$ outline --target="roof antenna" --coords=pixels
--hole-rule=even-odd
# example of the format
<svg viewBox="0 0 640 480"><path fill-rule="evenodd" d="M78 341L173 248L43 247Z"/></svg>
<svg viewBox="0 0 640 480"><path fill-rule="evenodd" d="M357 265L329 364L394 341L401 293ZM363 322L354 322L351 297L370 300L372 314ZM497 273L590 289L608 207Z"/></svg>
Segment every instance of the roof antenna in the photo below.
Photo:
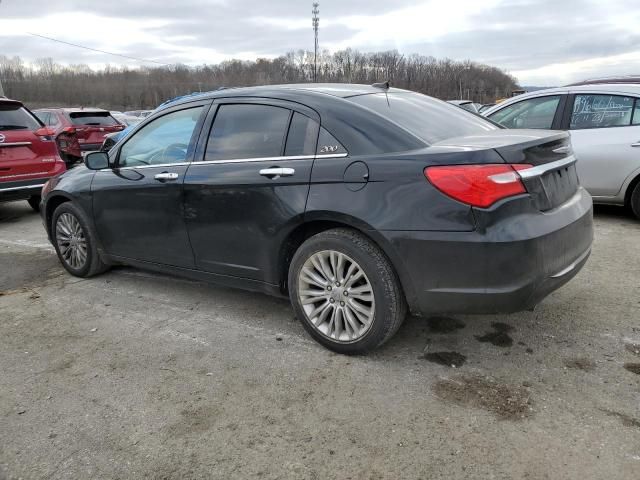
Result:
<svg viewBox="0 0 640 480"><path fill-rule="evenodd" d="M372 87L377 88L379 88L387 90L389 89L391 85L389 80L386 80L388 81L378 83L374 83L373 82Z"/></svg>

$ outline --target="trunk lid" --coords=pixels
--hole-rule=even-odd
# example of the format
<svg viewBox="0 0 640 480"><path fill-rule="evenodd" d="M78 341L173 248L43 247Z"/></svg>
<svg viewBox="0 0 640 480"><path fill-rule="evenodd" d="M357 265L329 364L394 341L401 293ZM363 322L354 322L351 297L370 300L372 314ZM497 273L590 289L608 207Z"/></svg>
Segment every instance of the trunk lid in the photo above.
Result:
<svg viewBox="0 0 640 480"><path fill-rule="evenodd" d="M569 133L565 132L540 130L508 130L504 129L471 136L453 138L433 144L431 148L456 149L467 151L494 149L506 163L515 165L520 164L532 165L532 168L518 171L527 190L539 210L548 211L561 205L574 195L579 185L575 164L576 160L572 152Z"/></svg>

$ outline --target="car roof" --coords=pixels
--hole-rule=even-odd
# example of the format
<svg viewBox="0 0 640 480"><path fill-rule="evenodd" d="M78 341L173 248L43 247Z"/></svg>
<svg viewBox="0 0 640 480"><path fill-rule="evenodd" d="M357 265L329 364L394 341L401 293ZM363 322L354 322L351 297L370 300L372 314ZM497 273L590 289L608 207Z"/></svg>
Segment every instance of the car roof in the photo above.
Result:
<svg viewBox="0 0 640 480"><path fill-rule="evenodd" d="M107 110L98 108L89 107L91 108L77 107L49 107L45 108L41 108L33 111L61 111L67 113L82 113L80 112L89 113L111 113Z"/></svg>

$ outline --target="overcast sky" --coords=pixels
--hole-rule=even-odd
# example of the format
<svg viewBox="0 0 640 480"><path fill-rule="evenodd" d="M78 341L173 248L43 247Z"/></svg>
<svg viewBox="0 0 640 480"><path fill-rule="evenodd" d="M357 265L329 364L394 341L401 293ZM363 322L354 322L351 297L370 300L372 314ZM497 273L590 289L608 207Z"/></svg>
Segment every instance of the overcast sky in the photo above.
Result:
<svg viewBox="0 0 640 480"><path fill-rule="evenodd" d="M518 78L522 85L556 85L593 76L640 73L640 0L322 0L320 7L320 46L331 51L349 47L365 51L396 49L405 54L416 53L460 60L469 59L503 68ZM50 56L59 63L84 63L97 67L106 63L135 66L141 63L56 43L28 35L30 32L121 54L168 63L203 64L231 58L249 59L277 56L291 50L313 48L313 33L311 27L311 0L120 0L0 0L0 55L19 56L28 61Z"/></svg>

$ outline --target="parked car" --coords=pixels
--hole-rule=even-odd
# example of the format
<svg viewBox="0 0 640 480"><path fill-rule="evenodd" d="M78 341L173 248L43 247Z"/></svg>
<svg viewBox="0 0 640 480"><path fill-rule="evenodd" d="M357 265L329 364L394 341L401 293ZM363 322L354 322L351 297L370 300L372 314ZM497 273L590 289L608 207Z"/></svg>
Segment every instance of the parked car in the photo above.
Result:
<svg viewBox="0 0 640 480"><path fill-rule="evenodd" d="M574 152L578 160L577 169L581 182L593 197L594 202L628 206L640 219L640 84L595 84L562 87L538 91L513 98L482 113L490 119L508 128L524 128L566 130L570 132Z"/></svg>
<svg viewBox="0 0 640 480"><path fill-rule="evenodd" d="M370 86L310 84L229 89L175 101L156 111L107 153L88 153L84 167L74 169L45 185L42 215L49 237L66 271L81 278L96 275L118 262L291 298L295 313L312 337L325 346L341 353L360 353L377 347L394 335L409 309L416 314L512 312L531 308L574 276L586 262L592 244L592 201L578 182L567 132L510 131L444 102L414 92Z"/></svg>
<svg viewBox="0 0 640 480"><path fill-rule="evenodd" d="M482 105L477 103L475 103L469 100L448 100L447 102L469 111L473 113L478 113Z"/></svg>
<svg viewBox="0 0 640 480"><path fill-rule="evenodd" d="M140 117L125 114L121 113L117 113L111 112L112 115L118 122L126 127L135 125L141 122L142 118Z"/></svg>
<svg viewBox="0 0 640 480"><path fill-rule="evenodd" d="M39 109L33 112L43 124L54 131L54 136L61 158L65 161L67 168L71 168L75 163L82 160L82 154L75 127L69 126L62 116L63 114L56 110Z"/></svg>
<svg viewBox="0 0 640 480"><path fill-rule="evenodd" d="M149 115L154 111L152 110L135 110L133 111L128 111L124 112L125 115L137 117L144 118Z"/></svg>
<svg viewBox="0 0 640 480"><path fill-rule="evenodd" d="M54 133L51 129L47 128L19 101L0 98L0 201L27 200L32 208L37 211L40 203L40 192L46 181L66 170L65 163L59 155L54 138Z"/></svg>
<svg viewBox="0 0 640 480"><path fill-rule="evenodd" d="M478 113L481 113L496 105L496 103L487 103L489 104L484 104L478 109Z"/></svg>
<svg viewBox="0 0 640 480"><path fill-rule="evenodd" d="M123 130L125 127L112 116L110 112L105 110L92 108L51 108L37 110L38 115L49 112L51 120L55 119L55 125L50 125L58 131L71 131L75 132L80 148L82 152L99 150L106 134Z"/></svg>

